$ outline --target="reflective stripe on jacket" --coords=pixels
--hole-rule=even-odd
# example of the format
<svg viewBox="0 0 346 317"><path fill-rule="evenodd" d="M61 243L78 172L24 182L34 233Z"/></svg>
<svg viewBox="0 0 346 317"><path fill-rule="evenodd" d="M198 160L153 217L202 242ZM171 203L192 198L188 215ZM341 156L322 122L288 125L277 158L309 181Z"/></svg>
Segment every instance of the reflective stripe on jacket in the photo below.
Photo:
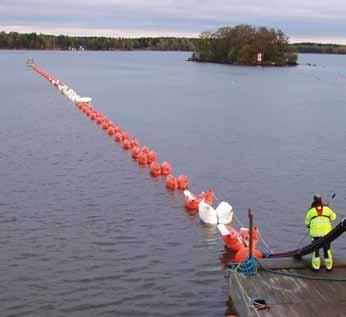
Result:
<svg viewBox="0 0 346 317"><path fill-rule="evenodd" d="M332 229L331 221L335 221L336 219L336 215L333 211L332 209L327 206L323 206L323 208L319 207L314 207L309 210L306 216L305 221L305 225L309 227L310 229L310 233L311 237L322 237L329 233ZM319 210L316 209L318 208Z"/></svg>

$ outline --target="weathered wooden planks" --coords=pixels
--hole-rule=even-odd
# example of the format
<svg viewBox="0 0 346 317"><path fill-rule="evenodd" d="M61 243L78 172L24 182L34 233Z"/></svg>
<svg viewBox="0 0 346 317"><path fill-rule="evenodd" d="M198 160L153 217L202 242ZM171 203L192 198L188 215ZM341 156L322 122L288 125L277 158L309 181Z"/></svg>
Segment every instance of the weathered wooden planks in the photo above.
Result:
<svg viewBox="0 0 346 317"><path fill-rule="evenodd" d="M273 273L263 270L259 270L255 276L245 276L240 273L230 273L230 283L229 294L236 309L241 317L246 316L312 316L316 317L335 316L346 316L346 281L332 281L305 279L281 275ZM276 272L299 274L312 277L341 278L346 279L346 261L338 258L335 262L336 266L332 272L326 272L323 267L319 272L312 272L306 264L306 260L302 262L293 260L268 260L263 262L263 267L272 269ZM257 297L268 297L267 303L270 307L270 310L255 310L251 304L250 300Z"/></svg>

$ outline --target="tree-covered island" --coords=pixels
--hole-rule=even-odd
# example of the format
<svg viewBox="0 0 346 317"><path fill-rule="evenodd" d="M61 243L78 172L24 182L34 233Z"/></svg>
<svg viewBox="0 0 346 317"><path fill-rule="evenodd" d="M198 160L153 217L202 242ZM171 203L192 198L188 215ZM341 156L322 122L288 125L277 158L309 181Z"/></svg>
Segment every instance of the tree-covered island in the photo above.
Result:
<svg viewBox="0 0 346 317"><path fill-rule="evenodd" d="M215 32L203 32L200 36L200 41L196 43L195 50L190 60L201 62L208 62L243 65L265 65L278 66L297 65L297 54L295 49L289 45L288 38L281 30L276 30L272 28L261 27L257 28L249 25L239 25L234 27L226 27L220 28Z"/></svg>

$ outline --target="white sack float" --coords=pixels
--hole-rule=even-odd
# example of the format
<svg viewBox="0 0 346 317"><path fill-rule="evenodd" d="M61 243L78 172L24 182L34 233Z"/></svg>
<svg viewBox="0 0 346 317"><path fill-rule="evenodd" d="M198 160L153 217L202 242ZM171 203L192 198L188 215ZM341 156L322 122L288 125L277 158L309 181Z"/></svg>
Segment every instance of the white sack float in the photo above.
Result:
<svg viewBox="0 0 346 317"><path fill-rule="evenodd" d="M218 206L216 210L217 215L219 224L228 224L232 222L233 214L233 210L231 205L227 202L222 201Z"/></svg>
<svg viewBox="0 0 346 317"><path fill-rule="evenodd" d="M204 201L205 200L202 200L199 205L199 216L202 222L215 225L218 224L227 224L231 223L233 215L233 213L232 206L228 203L223 201L219 204L217 208L215 209Z"/></svg>
<svg viewBox="0 0 346 317"><path fill-rule="evenodd" d="M79 103L90 103L92 102L92 98L88 97L81 97L77 98L76 102Z"/></svg>

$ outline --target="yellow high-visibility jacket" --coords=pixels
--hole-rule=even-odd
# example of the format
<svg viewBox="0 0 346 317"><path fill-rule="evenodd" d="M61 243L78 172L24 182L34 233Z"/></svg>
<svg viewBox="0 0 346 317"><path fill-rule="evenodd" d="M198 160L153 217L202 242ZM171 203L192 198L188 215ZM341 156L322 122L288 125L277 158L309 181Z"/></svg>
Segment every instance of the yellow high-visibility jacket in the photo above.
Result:
<svg viewBox="0 0 346 317"><path fill-rule="evenodd" d="M311 237L322 237L329 233L332 229L331 221L336 221L336 215L332 209L327 206L317 206L319 207L314 207L309 210L306 216L305 221L305 225L310 228L310 233Z"/></svg>

